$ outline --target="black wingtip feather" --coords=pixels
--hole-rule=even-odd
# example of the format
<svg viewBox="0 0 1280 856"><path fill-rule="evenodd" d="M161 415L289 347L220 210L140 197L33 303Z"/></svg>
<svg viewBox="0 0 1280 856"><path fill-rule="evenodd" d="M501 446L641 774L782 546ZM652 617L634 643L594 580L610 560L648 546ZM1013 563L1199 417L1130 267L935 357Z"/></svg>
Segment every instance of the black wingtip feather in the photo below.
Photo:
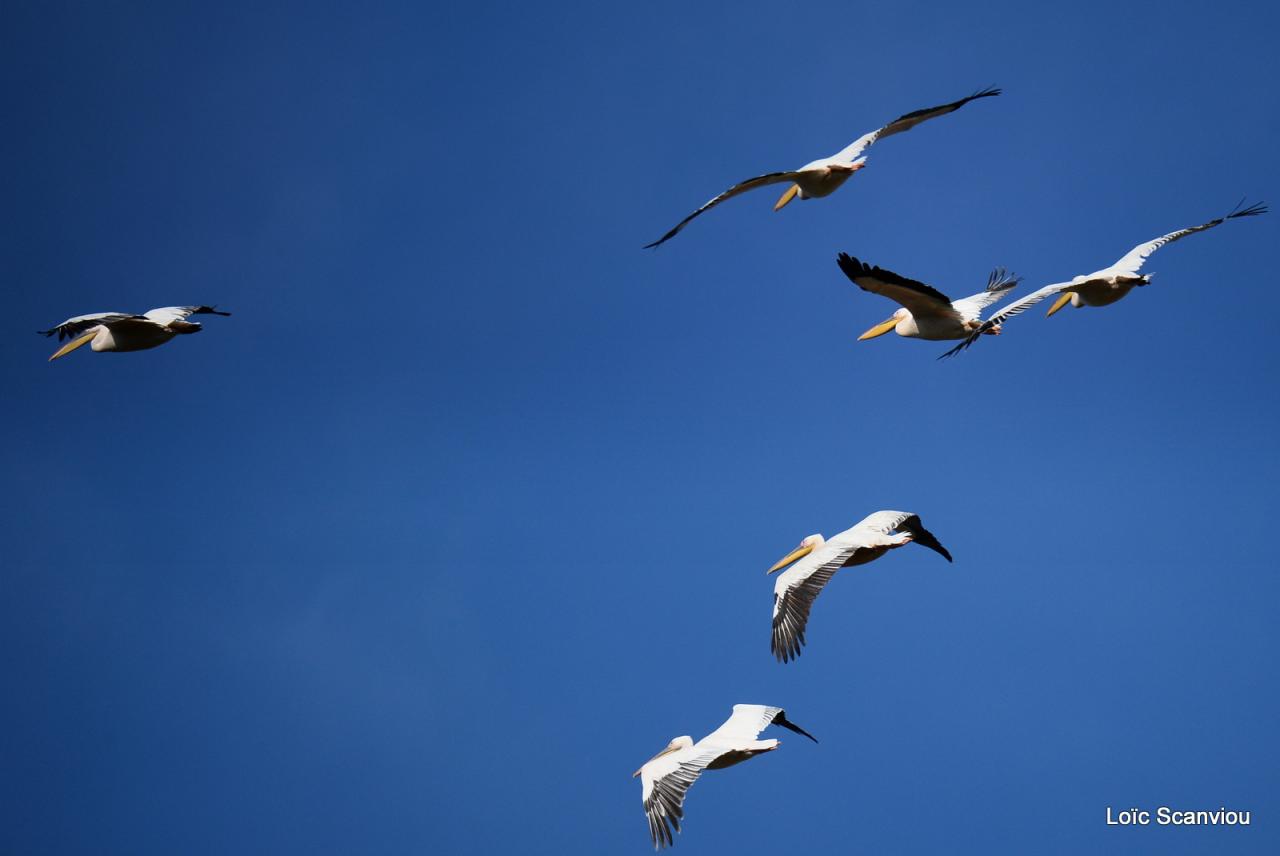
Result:
<svg viewBox="0 0 1280 856"><path fill-rule="evenodd" d="M1255 216L1267 213L1269 209L1265 203L1256 203L1245 208L1241 208L1245 201L1243 197L1233 210L1225 219L1229 219L1238 217Z"/></svg>
<svg viewBox="0 0 1280 856"><path fill-rule="evenodd" d="M1005 268L1001 267L993 270L989 276L988 284L985 290L988 292L1008 290L1012 288L1021 282L1022 278L1009 272Z"/></svg>
<svg viewBox="0 0 1280 856"><path fill-rule="evenodd" d="M785 711L779 711L773 718L772 723L807 737L816 744L818 741L815 737L802 728L786 719L785 715Z"/></svg>

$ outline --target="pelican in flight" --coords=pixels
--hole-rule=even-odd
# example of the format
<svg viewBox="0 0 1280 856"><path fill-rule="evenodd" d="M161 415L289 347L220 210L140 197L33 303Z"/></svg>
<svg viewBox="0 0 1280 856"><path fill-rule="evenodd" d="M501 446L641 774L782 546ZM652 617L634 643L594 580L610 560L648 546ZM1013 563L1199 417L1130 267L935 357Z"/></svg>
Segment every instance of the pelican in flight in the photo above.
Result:
<svg viewBox="0 0 1280 856"><path fill-rule="evenodd" d="M899 336L934 340L962 339L982 325L981 312L988 306L1008 293L1021 280L1002 269L996 269L990 274L986 290L954 302L930 286L858 260L842 252L836 260L844 274L862 289L891 299L901 305L888 320L876 325L859 336L859 341L875 338L894 330ZM1001 330L998 325L985 330L991 334L998 334Z"/></svg>
<svg viewBox="0 0 1280 856"><path fill-rule="evenodd" d="M871 562L890 550L915 541L933 550L950 562L953 558L934 535L924 528L918 515L904 511L882 510L868 516L851 528L826 541L820 533L803 538L798 546L766 572L771 574L792 565L776 579L771 649L779 662L787 662L798 657L805 642L804 635L812 604L824 587L839 569Z"/></svg>
<svg viewBox="0 0 1280 856"><path fill-rule="evenodd" d="M978 337L1050 296L1059 295L1048 311L1046 316L1052 316L1068 303L1077 308L1088 306L1105 306L1123 299L1133 288L1148 285L1154 273L1140 274L1140 270L1147 259L1157 250L1188 235L1213 228L1231 219L1254 216L1266 213L1268 209L1265 204L1257 204L1241 209L1241 202L1231 213L1199 225L1177 230L1136 246L1111 266L1087 275L1076 276L1070 281L1047 285L1005 306L939 359L949 357L969 347Z"/></svg>
<svg viewBox="0 0 1280 856"><path fill-rule="evenodd" d="M189 316L198 314L231 315L209 306L158 307L140 315L112 312L88 314L71 318L48 330L37 332L46 336L58 335L59 340L72 339L50 356L49 361L55 360L88 343L94 352L113 351L137 351L156 347L166 343L177 335L196 333L202 329L202 324L185 321Z"/></svg>
<svg viewBox="0 0 1280 856"><path fill-rule="evenodd" d="M661 238L644 248L654 248L672 238L696 217L726 200L751 190L768 185L787 183L791 185L782 195L774 206L775 211L780 210L794 198L805 199L828 196L865 165L866 159L861 154L879 139L909 130L922 122L953 112L975 99L997 96L1002 92L997 88L988 88L961 99L947 104L914 111L898 118L878 129L867 133L834 155L813 161L794 171L769 173L742 181L708 201L681 221Z"/></svg>
<svg viewBox="0 0 1280 856"><path fill-rule="evenodd" d="M642 779L642 799L655 849L674 844L673 832L679 832L685 794L704 770L725 768L778 748L780 741L776 739L758 740L758 735L769 725L778 725L817 742L813 736L787 719L782 708L750 704L736 704L730 717L717 729L695 743L690 736L678 736L632 775Z"/></svg>

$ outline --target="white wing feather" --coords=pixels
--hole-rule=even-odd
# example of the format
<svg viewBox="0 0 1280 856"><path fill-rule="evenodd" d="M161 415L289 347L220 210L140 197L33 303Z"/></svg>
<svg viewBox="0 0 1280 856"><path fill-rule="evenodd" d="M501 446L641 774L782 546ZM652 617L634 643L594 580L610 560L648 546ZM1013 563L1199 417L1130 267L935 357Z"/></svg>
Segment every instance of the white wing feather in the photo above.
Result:
<svg viewBox="0 0 1280 856"><path fill-rule="evenodd" d="M911 112L900 117L880 128L864 135L834 155L830 160L851 165L861 154L866 149L879 139L909 130L922 122L954 111L975 99L1000 95L1001 89L989 88L954 102Z"/></svg>
<svg viewBox="0 0 1280 856"><path fill-rule="evenodd" d="M1242 210L1238 208L1229 214L1199 225L1178 230L1159 237L1135 247L1104 272L1136 275L1149 256L1164 245L1174 242L1188 235L1215 227L1230 219L1267 213L1267 206L1260 204L1256 204Z"/></svg>
<svg viewBox="0 0 1280 856"><path fill-rule="evenodd" d="M986 331L1025 311L1048 297L1071 289L1073 282L1061 282L1047 285L1019 299L1008 304L993 315L956 346L940 356L939 359L952 356L968 348Z"/></svg>
<svg viewBox="0 0 1280 856"><path fill-rule="evenodd" d="M801 175L801 171L789 171L762 175L740 182L709 200L678 223L659 239L645 246L644 249L655 248L675 236L691 221L703 213L731 198L757 188L780 183L792 183Z"/></svg>
<svg viewBox="0 0 1280 856"><path fill-rule="evenodd" d="M982 312L985 308L1003 297L1020 282L1020 278L1010 275L1003 269L998 269L992 272L987 289L980 293L954 301L951 305L963 319L977 321L981 316Z"/></svg>
<svg viewBox="0 0 1280 856"><path fill-rule="evenodd" d="M145 313L144 317L160 325L165 326L175 321L182 321L194 314L206 314L227 315L231 313L219 312L214 307L206 306L172 306L152 309Z"/></svg>
<svg viewBox="0 0 1280 856"><path fill-rule="evenodd" d="M761 732L767 727L782 708L770 706L750 704L736 704L730 717L721 726L698 742L693 748L718 746L731 749L756 740Z"/></svg>
<svg viewBox="0 0 1280 856"><path fill-rule="evenodd" d="M126 313L112 312L101 312L72 317L46 331L37 331L42 335L51 336L57 333L60 342L66 338L73 337L96 326L122 320L142 317Z"/></svg>
<svg viewBox="0 0 1280 856"><path fill-rule="evenodd" d="M771 648L775 658L784 663L796 658L805 643L805 631L812 604L832 577L861 546L855 527L830 540L780 574L775 584L775 597L772 622Z"/></svg>

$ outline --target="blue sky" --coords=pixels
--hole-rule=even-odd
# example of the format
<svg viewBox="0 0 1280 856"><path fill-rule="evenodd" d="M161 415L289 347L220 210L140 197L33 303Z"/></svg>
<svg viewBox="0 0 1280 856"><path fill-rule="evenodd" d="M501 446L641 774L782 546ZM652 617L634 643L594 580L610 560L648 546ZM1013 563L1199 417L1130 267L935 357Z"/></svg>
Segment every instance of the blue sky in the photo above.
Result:
<svg viewBox="0 0 1280 856"><path fill-rule="evenodd" d="M0 260L10 302L0 356L3 378L0 651L7 701L0 713L2 849L16 853L649 853L634 769L676 734L705 735L740 701L781 705L822 744L783 735L783 751L704 779L691 791L678 852L985 853L1276 852L1280 789L1277 581L1270 543L1280 470L1271 276L1280 215L1234 222L1159 251L1154 284L1108 309L1029 313L958 359L937 364L938 343L854 339L894 307L849 285L833 261L842 250L960 296L979 290L995 265L1019 272L1027 289L1106 266L1140 241L1223 214L1240 198L1279 201L1276 13L1260 4L588 4L549 7L301 4L133 5L9 3L0 32L6 133ZM954 566L914 546L838 577L815 607L805 655L784 667L769 657L770 564L807 533L837 532L881 507L915 510L955 556ZM656 253L639 249L711 195L752 174L803 165L903 112L960 97L992 83L1006 92L873 147L868 167L835 196L771 212L774 193L749 194L705 215ZM154 352L46 358L56 346L30 332L83 312L211 302L235 314ZM1248 829L1107 829L1106 806L1250 809Z"/></svg>

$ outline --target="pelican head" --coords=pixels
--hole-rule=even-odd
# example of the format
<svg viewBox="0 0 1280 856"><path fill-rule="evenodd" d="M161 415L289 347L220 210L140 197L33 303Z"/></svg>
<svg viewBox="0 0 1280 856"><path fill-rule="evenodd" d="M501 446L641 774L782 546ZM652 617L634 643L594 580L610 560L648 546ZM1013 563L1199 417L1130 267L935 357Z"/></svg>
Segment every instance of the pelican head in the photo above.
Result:
<svg viewBox="0 0 1280 856"><path fill-rule="evenodd" d="M767 571L767 575L775 573L807 555L824 544L826 539L820 534L815 534L805 537L796 548L780 560Z"/></svg>
<svg viewBox="0 0 1280 856"><path fill-rule="evenodd" d="M671 753L692 747L695 744L691 737L686 735L674 738L665 748L647 761L638 769L633 774L633 778L638 777L641 773L644 766L659 758Z"/></svg>
<svg viewBox="0 0 1280 856"><path fill-rule="evenodd" d="M905 308L899 308L889 319L874 326L858 337L859 341L871 339L885 334L895 329L898 324L908 318L910 312Z"/></svg>

